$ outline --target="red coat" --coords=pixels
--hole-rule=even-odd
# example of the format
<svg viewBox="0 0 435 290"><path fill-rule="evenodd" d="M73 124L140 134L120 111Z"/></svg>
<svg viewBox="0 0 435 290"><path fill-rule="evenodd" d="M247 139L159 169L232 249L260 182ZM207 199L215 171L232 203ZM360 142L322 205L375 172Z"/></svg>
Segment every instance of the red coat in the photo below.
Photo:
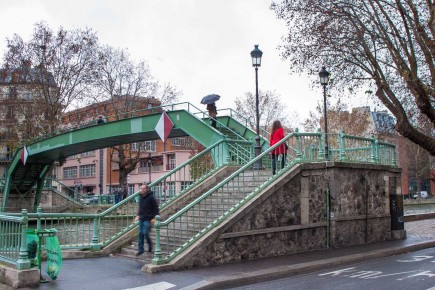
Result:
<svg viewBox="0 0 435 290"><path fill-rule="evenodd" d="M277 143L284 138L284 133L283 128L279 128L271 134L270 139L270 145L271 147L275 144ZM271 153L272 154L284 154L286 150L285 149L285 143L282 143L281 145L274 149Z"/></svg>

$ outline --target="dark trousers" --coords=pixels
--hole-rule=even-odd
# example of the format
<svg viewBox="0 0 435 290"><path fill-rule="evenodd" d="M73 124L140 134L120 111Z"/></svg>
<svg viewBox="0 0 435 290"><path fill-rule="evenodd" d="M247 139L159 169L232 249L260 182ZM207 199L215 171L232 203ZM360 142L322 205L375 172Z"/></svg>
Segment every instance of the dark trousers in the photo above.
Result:
<svg viewBox="0 0 435 290"><path fill-rule="evenodd" d="M284 168L285 164L286 154L276 154L272 154L272 173L275 174L276 172L276 159L277 159L279 155L282 155L281 164L281 168Z"/></svg>
<svg viewBox="0 0 435 290"><path fill-rule="evenodd" d="M151 222L146 220L147 221L140 221L139 224L138 244L138 253L140 253L144 252L144 238L147 242L148 246L148 251L151 252L152 250L152 242L150 238L149 234L151 230Z"/></svg>

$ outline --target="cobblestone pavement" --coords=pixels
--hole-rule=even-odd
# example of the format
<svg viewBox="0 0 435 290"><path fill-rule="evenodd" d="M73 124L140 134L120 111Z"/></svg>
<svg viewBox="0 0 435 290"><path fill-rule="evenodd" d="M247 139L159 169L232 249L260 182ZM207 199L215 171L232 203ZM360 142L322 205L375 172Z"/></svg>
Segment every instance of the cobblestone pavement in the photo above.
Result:
<svg viewBox="0 0 435 290"><path fill-rule="evenodd" d="M435 219L427 219L425 220L416 221L410 222L405 222L405 229L407 233L408 236L416 236L425 239L435 239Z"/></svg>

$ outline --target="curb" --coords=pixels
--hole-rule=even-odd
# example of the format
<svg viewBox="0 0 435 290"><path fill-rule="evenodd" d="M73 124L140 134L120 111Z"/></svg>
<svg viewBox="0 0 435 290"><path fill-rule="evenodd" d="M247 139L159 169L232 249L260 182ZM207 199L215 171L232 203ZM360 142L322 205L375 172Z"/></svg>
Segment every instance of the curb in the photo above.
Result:
<svg viewBox="0 0 435 290"><path fill-rule="evenodd" d="M405 246L397 246L390 248L372 251L327 259L286 266L277 266L262 270L242 273L231 275L216 276L196 283L183 288L183 290L196 289L218 289L229 287L234 287L263 282L297 275L320 270L330 267L334 267L351 263L356 263L411 252L417 251L428 248L435 247L435 240L412 244Z"/></svg>

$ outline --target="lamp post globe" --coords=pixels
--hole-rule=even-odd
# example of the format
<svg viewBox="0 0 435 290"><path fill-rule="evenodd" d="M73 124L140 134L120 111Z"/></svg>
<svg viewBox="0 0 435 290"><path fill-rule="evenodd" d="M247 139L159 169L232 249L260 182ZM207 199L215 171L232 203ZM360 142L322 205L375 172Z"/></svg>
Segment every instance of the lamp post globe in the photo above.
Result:
<svg viewBox="0 0 435 290"><path fill-rule="evenodd" d="M329 156L328 135L328 131L327 112L326 91L326 86L328 85L329 81L330 73L325 69L327 68L323 67L322 68L319 73L319 77L320 83L323 87L323 92L324 110L324 114L325 134L325 159L329 161Z"/></svg>
<svg viewBox="0 0 435 290"><path fill-rule="evenodd" d="M260 137L259 122L259 103L258 80L258 69L261 65L261 60L263 53L258 47L260 45L254 45L254 50L251 51L252 65L255 69L255 73L256 93L256 132L255 155L256 157L260 155L261 153ZM259 159L254 165L253 169L255 170L259 170L263 168L261 159Z"/></svg>

